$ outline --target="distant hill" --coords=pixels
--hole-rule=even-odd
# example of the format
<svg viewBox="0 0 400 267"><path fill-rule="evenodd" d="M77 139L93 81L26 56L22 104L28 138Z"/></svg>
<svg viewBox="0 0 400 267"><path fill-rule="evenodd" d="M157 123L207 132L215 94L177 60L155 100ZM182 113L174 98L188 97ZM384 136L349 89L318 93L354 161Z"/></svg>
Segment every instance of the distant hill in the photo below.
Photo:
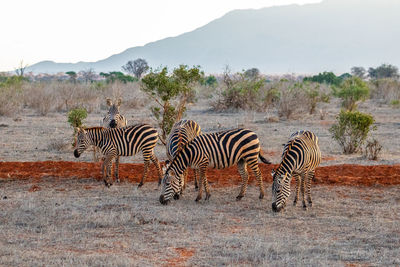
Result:
<svg viewBox="0 0 400 267"><path fill-rule="evenodd" d="M352 66L377 66L384 62L400 66L400 0L327 0L318 4L278 6L254 10L235 10L193 31L174 37L164 39L138 47L132 47L120 53L96 62L58 63L47 61L40 62L29 67L28 71L53 73L73 70L77 71L92 68L97 72L121 70L121 66L131 59L145 58L151 67L166 66L173 67L181 64L200 65L206 73L220 73L226 64L236 71L253 67L257 67L264 73L313 73L327 70L339 73L349 71Z"/></svg>

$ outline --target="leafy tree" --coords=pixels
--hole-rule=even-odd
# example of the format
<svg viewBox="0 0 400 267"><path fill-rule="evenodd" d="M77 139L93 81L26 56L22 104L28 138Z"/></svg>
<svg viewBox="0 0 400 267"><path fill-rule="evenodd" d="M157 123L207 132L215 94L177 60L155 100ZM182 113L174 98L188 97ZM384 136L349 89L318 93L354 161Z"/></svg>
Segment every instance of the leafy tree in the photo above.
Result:
<svg viewBox="0 0 400 267"><path fill-rule="evenodd" d="M141 58L139 58L133 61L131 60L126 63L122 68L125 71L132 74L133 74L139 81L143 74L144 74L150 69L146 60Z"/></svg>
<svg viewBox="0 0 400 267"><path fill-rule="evenodd" d="M368 70L369 77L372 79L391 78L399 78L399 71L397 67L389 64L382 64L382 65L376 68L374 68L370 67Z"/></svg>
<svg viewBox="0 0 400 267"><path fill-rule="evenodd" d="M360 150L362 145L365 141L371 129L372 124L374 123L374 119L371 115L363 113L356 111L345 111L343 109L337 117L337 123L332 126L329 130L332 134L332 138L338 142L342 148L345 154L349 154L354 153Z"/></svg>
<svg viewBox="0 0 400 267"><path fill-rule="evenodd" d="M255 79L260 76L260 72L259 69L255 68L251 68L247 70L244 73L244 75L248 78Z"/></svg>
<svg viewBox="0 0 400 267"><path fill-rule="evenodd" d="M343 99L342 105L348 110L351 111L356 110L358 101L363 101L370 95L370 90L366 82L355 76L345 80L338 88L334 88L335 92L334 91L335 95Z"/></svg>
<svg viewBox="0 0 400 267"><path fill-rule="evenodd" d="M257 103L258 105L259 92L260 88L265 84L265 79L259 76L255 77L247 75L246 76L246 72L231 74L228 66L224 69L223 79L223 83L222 90L219 94L219 98L217 100L213 105L214 109L218 110L235 109L244 109L242 110L250 109L250 110L258 108Z"/></svg>
<svg viewBox="0 0 400 267"><path fill-rule="evenodd" d="M363 67L361 67L355 66L351 68L351 74L354 76L356 76L362 79L365 79L366 71L367 70Z"/></svg>
<svg viewBox="0 0 400 267"><path fill-rule="evenodd" d="M77 79L77 73L74 71L69 71L65 73L70 77L70 80L74 83L76 83Z"/></svg>
<svg viewBox="0 0 400 267"><path fill-rule="evenodd" d="M115 81L119 81L125 84L129 82L133 82L138 80L137 79L129 75L126 75L121 72L115 72L115 71L113 72L106 73L102 72L101 71L100 76L102 76L106 78L106 82L109 83L114 83Z"/></svg>
<svg viewBox="0 0 400 267"><path fill-rule="evenodd" d="M151 108L152 113L161 129L162 133L160 139L165 145L166 139L174 123L181 119L186 109L186 105L188 97L193 91L194 85L200 81L203 74L198 67L189 68L185 65L180 65L179 68L175 68L172 74L169 74L167 68L165 67L160 71L151 72L142 78L141 83L141 89L151 97L155 101L156 105Z"/></svg>
<svg viewBox="0 0 400 267"><path fill-rule="evenodd" d="M311 77L306 77L302 80L304 81L308 81L320 83L325 83L331 85L339 86L342 81L342 79L338 77L332 72L322 72L324 73L320 73Z"/></svg>
<svg viewBox="0 0 400 267"><path fill-rule="evenodd" d="M212 87L217 86L218 84L216 77L212 75L210 75L201 80L202 85L204 85Z"/></svg>
<svg viewBox="0 0 400 267"><path fill-rule="evenodd" d="M87 113L86 109L82 108L75 108L77 109L72 109L72 110L68 112L68 121L70 125L74 128L74 132L73 137L74 135L74 142L73 142L72 146L75 146L76 140L77 128L79 127L83 127L83 120L87 118Z"/></svg>

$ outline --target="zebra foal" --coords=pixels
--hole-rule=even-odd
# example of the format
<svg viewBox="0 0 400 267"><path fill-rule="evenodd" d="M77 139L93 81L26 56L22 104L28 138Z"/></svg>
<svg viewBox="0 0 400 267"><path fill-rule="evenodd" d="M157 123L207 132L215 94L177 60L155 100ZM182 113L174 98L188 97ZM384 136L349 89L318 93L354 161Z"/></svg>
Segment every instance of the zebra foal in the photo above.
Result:
<svg viewBox="0 0 400 267"><path fill-rule="evenodd" d="M290 183L293 176L296 180L296 195L294 201L294 205L296 205L300 192L302 196L303 209L307 208L305 200L305 192L307 195L307 199L310 207L312 206L311 191L311 181L314 177L316 167L320 164L321 158L321 154L318 143L318 137L313 133L309 131L300 131L291 135L290 139L284 146L284 148L281 162L276 170L272 170L271 176L273 177L272 192L273 197L272 210L277 212L283 209L286 205L287 200L290 194Z"/></svg>
<svg viewBox="0 0 400 267"><path fill-rule="evenodd" d="M188 145L178 152L167 169L164 175L161 194L159 199L162 204L167 204L173 196L179 196L181 188L181 177L188 167L199 169L200 183L199 191L196 200L199 201L202 197L202 182L206 193L206 200L210 198L210 194L206 174L207 167L223 169L237 164L242 179L241 190L236 200L240 200L244 195L247 187L248 179L247 165L251 168L256 177L260 191L260 199L264 197L264 192L262 178L258 163L258 157L265 163L271 163L261 155L259 141L257 135L252 131L245 129L235 129L216 133L202 134L193 139Z"/></svg>
<svg viewBox="0 0 400 267"><path fill-rule="evenodd" d="M170 163L180 150L185 146L197 136L201 134L201 129L199 125L195 121L191 120L181 120L174 124L171 130L170 134L167 139L166 146L166 152L168 159L166 162L167 168ZM183 175L184 176L181 180L181 188L182 190L186 187L188 170L186 170ZM198 189L198 183L197 178L199 175L197 170L195 170L194 175L195 188Z"/></svg>
<svg viewBox="0 0 400 267"><path fill-rule="evenodd" d="M110 128L96 127L85 129L78 128L78 136L74 152L74 156L77 158L90 146L94 146L99 147L105 157L102 167L102 174L105 185L109 187L113 184L108 179L111 174L112 160L117 157L122 156L133 156L140 151L142 151L144 162L144 172L138 187L142 186L147 176L150 160L154 163L157 169L160 183L161 181L162 174L158 160L154 154L154 148L158 139L158 133L154 128L146 124L140 124L121 128ZM118 180L118 165L116 165L115 176L116 180Z"/></svg>

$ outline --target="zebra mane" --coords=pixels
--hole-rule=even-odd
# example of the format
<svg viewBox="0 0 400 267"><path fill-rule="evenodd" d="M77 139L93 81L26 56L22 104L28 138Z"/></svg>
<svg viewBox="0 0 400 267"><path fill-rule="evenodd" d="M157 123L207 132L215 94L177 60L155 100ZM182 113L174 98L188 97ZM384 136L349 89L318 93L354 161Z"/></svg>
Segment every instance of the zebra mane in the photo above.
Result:
<svg viewBox="0 0 400 267"><path fill-rule="evenodd" d="M102 130L107 129L101 126L95 126L97 127L92 127L84 128L84 130Z"/></svg>

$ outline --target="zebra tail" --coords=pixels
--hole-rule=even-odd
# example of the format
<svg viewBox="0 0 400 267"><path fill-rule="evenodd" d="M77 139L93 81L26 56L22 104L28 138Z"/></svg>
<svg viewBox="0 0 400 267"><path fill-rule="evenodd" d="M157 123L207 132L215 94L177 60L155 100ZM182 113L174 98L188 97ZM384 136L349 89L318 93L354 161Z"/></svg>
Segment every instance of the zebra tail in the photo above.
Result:
<svg viewBox="0 0 400 267"><path fill-rule="evenodd" d="M259 157L262 162L267 164L271 164L271 162L263 156L261 151L260 149L259 156Z"/></svg>

